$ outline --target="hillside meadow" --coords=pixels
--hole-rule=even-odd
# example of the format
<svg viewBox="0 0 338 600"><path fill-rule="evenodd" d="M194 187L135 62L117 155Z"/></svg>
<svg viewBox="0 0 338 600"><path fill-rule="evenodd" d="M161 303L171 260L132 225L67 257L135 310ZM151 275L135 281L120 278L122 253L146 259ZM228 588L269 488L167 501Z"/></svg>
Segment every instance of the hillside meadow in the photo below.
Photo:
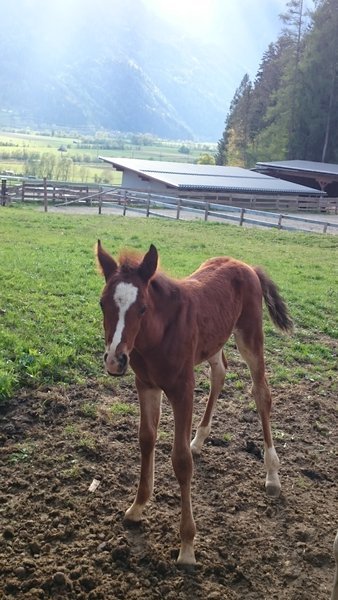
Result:
<svg viewBox="0 0 338 600"><path fill-rule="evenodd" d="M291 338L278 334L266 317L265 322L267 363L271 380L276 386L308 379L320 382L334 375L338 332L337 271L337 239L333 236L244 229L229 225L117 217L43 214L37 210L11 207L0 209L0 258L0 399L8 399L19 387L32 387L58 382L69 383L102 376L101 356L103 348L101 316L98 301L103 282L97 272L93 252L95 242L99 237L107 248L115 254L123 247L132 247L144 253L151 242L157 246L161 259L161 268L174 277L183 277L198 267L201 262L211 256L230 255L254 265L262 265L281 289L295 322L295 333ZM237 354L230 340L228 354Z"/></svg>
<svg viewBox="0 0 338 600"><path fill-rule="evenodd" d="M98 157L122 157L152 160L183 162L196 162L203 154L212 157L216 150L216 144L211 143L185 142L163 140L154 136L142 134L112 134L105 132L91 136L82 134L78 132L47 131L43 132L25 131L0 131L0 174L5 175L11 174L18 175L34 176L40 178L45 176L49 179L65 180L79 182L98 182L113 185L119 185L121 181L121 174L112 170L111 166L101 161Z"/></svg>

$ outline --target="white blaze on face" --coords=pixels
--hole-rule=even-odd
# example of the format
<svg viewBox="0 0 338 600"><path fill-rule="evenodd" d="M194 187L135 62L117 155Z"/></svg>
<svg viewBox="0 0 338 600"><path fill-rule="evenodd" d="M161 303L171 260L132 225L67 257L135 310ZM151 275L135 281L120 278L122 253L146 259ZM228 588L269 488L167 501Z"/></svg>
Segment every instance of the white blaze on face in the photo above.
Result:
<svg viewBox="0 0 338 600"><path fill-rule="evenodd" d="M115 355L116 349L122 338L122 334L125 326L125 316L128 310L132 304L136 301L138 290L135 286L130 283L120 282L116 287L114 295L114 300L118 308L119 313L116 328L110 347L108 348L108 352Z"/></svg>

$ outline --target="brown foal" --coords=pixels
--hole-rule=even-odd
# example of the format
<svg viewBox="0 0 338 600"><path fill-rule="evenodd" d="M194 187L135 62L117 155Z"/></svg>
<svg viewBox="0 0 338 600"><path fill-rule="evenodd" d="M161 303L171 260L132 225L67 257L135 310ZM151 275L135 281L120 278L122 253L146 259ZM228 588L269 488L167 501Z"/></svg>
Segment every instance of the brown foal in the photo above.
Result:
<svg viewBox="0 0 338 600"><path fill-rule="evenodd" d="M154 469L154 450L160 416L162 390L166 395L173 408L175 426L172 456L172 464L181 490L180 550L177 563L184 565L196 564L193 544L196 531L191 502L191 483L193 468L192 454L199 454L211 428L211 421L216 401L223 386L226 368L223 346L233 332L239 351L250 369L253 385L252 391L262 423L265 450L264 459L266 470L266 490L269 495L278 496L281 488L278 473L279 462L273 443L270 423L271 397L265 374L262 322L262 299L264 299L272 320L282 331L292 330L292 321L276 286L261 269L251 267L244 263L229 257L212 258L204 263L191 275L179 281L172 279L157 271L158 253L153 244L142 259L131 253L121 255L118 263L104 250L99 240L97 247L97 260L106 282L100 301L103 313L106 348L104 358L106 373L119 377L126 373L129 362L135 374L140 406L139 438L141 453L141 469L139 485L135 499L125 515L126 521L139 522L145 506L153 491ZM210 392L205 412L191 443L191 437L194 385L194 366L204 361L209 362L211 374Z"/></svg>

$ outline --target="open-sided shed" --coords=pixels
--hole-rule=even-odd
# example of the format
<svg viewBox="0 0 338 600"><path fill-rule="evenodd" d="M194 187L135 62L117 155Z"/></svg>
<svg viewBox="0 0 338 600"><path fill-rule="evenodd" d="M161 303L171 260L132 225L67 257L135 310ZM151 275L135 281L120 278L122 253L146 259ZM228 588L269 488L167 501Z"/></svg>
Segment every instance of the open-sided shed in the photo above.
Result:
<svg viewBox="0 0 338 600"><path fill-rule="evenodd" d="M302 185L309 186L326 192L329 197L338 197L338 166L337 164L300 160L285 160L287 161L264 162L257 162L256 169L259 173L264 174Z"/></svg>

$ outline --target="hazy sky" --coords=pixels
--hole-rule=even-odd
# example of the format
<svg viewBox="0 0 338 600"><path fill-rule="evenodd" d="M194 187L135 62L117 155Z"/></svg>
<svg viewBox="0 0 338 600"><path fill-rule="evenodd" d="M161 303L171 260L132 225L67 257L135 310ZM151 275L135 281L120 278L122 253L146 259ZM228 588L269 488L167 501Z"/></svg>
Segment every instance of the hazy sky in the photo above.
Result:
<svg viewBox="0 0 338 600"><path fill-rule="evenodd" d="M19 11L20 4L30 8L35 20L45 22L46 52L54 48L56 55L83 27L88 26L87 19L90 10L94 21L92 30L94 37L104 27L114 22L114 13L118 12L122 17L125 24L136 15L142 20L142 6L146 5L147 9L167 21L185 36L198 38L201 42L212 43L220 47L224 57L229 57L229 71L238 70L238 83L246 71L254 78L265 50L271 42L275 41L282 28L279 14L287 10L287 0L141 0L130 0L127 4L120 0L98 0L94 3L90 0L12 0L6 7L6 11ZM144 33L144 43L147 44L147 20L139 24ZM313 8L313 0L304 0L304 8ZM112 28L112 36L119 33Z"/></svg>
<svg viewBox="0 0 338 600"><path fill-rule="evenodd" d="M275 41L282 28L282 24L279 15L287 10L287 0L144 0L147 6L153 11L176 26L188 35L197 36L206 41L220 42L227 55L236 57L236 62L242 64L244 69L253 79L256 73L263 53L271 42ZM313 0L304 0L304 7L309 9L313 8Z"/></svg>

